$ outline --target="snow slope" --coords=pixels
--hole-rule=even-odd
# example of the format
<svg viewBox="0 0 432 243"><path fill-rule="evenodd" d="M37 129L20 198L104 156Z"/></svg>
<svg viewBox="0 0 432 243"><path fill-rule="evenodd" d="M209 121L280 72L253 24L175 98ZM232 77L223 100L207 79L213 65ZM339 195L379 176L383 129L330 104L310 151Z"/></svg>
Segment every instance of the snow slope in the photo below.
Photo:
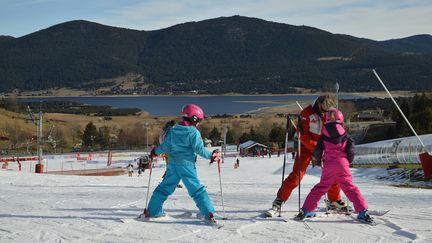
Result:
<svg viewBox="0 0 432 243"><path fill-rule="evenodd" d="M386 173L385 169L352 169L354 180L368 202L371 210L391 210L387 215L375 218L379 225L375 226L361 224L347 216L337 215L323 216L303 223L290 220L286 223L280 218L267 219L260 217L262 211L269 208L281 183L283 157L271 158L240 158L240 168L234 170L233 165L235 158L227 158L222 167L222 178L226 220L219 220L225 226L221 229L216 229L203 223L195 217L197 209L185 189L177 189L165 204L165 210L169 215L178 216L167 221L151 222L130 221L123 223L121 219L132 218L141 213L144 206L148 179L148 171L141 177L130 177L126 175L111 177L66 176L10 171L0 171L0 242L159 242L163 241L188 242L389 242L432 242L432 190L393 187L375 179L376 175ZM220 217L224 214L222 210L217 165L209 166L208 161L199 159L197 165L199 176L206 186ZM310 168L301 185L301 196L302 202L313 185L319 180L320 168ZM298 193L296 189L282 211L283 218L289 219L298 212ZM160 167L153 170L151 189L160 182L165 168ZM292 170L292 160L288 160L286 175ZM181 217L186 210L192 212L193 216Z"/></svg>

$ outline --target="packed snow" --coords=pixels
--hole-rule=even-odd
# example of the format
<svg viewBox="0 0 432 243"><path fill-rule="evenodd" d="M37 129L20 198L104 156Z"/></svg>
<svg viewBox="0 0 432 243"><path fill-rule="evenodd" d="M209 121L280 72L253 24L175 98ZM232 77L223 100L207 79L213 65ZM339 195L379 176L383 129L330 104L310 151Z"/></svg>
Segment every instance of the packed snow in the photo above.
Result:
<svg viewBox="0 0 432 243"><path fill-rule="evenodd" d="M432 190L394 187L391 183L375 178L387 174L386 169L352 169L355 184L359 187L369 205L369 209L378 211L391 210L385 216L373 216L378 225L374 226L361 223L351 217L343 215L325 215L322 201L319 206L318 217L302 222L291 220L298 211L298 190L294 190L290 198L283 208L282 217L263 218L261 213L269 208L281 183L283 157L272 156L272 158L240 157L240 168L234 169L235 157L227 157L221 167L221 175L224 203L223 211L217 165L210 165L205 159L197 159L198 176L205 185L214 204L219 218L224 217L229 219L218 221L225 226L219 229L208 225L196 217L197 209L185 188L178 188L166 202L164 206L166 213L172 217L165 220L146 222L130 220L142 213L145 203L149 174L147 169L139 178L135 170L133 178L127 175L113 176L73 176L30 173L31 167L19 171L15 169L0 170L0 242L163 242L167 241L184 242L413 242L432 242ZM320 177L320 168L309 168L301 184L301 202ZM150 187L150 194L161 180L165 169L161 160L153 170ZM128 158L123 158L123 162L113 163L113 166L125 166L136 159L139 154L130 154ZM65 161L52 158L49 163L51 168L65 168ZM291 172L293 162L290 155L287 163L285 177Z"/></svg>

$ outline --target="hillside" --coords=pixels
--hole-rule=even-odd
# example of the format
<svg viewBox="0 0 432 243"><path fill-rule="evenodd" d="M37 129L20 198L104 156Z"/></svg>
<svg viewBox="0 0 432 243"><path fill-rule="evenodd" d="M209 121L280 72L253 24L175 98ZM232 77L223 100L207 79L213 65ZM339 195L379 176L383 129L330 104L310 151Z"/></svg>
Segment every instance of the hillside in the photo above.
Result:
<svg viewBox="0 0 432 243"><path fill-rule="evenodd" d="M432 35L417 35L405 38L385 41L375 42L375 46L380 47L384 49L389 51L393 51L397 53L420 54L432 54Z"/></svg>
<svg viewBox="0 0 432 243"><path fill-rule="evenodd" d="M0 35L0 43L5 42L11 40L15 39L13 38L15 37L9 36Z"/></svg>
<svg viewBox="0 0 432 243"><path fill-rule="evenodd" d="M155 31L141 31L107 26L82 20L67 22L15 39L4 37L0 37L0 92L8 92L14 90L45 90L55 88L73 88L90 92L104 88L99 94L146 94L181 93L194 90L200 93L282 93L297 92L293 87L316 89L332 87L336 80L344 91L367 91L381 89L369 69L376 68L386 81L391 89L408 90L416 89L420 90L432 89L432 71L431 36L425 35L381 42L331 33L311 27L303 26L296 26L240 16L233 16L186 23Z"/></svg>

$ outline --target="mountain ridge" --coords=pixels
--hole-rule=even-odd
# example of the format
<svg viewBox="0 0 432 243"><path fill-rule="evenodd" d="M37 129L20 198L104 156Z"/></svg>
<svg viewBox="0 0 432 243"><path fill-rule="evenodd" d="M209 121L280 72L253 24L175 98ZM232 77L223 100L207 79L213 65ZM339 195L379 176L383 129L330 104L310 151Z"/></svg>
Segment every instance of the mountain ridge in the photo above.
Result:
<svg viewBox="0 0 432 243"><path fill-rule="evenodd" d="M286 93L295 92L295 87L322 89L337 81L345 91L360 91L380 89L369 69L375 68L388 78L389 86L395 89L432 89L430 65L432 61L432 35L418 35L395 40L377 41L340 34L335 34L309 26L297 26L267 21L256 18L237 16L231 16L178 24L161 30L145 31L114 27L83 20L75 20L55 25L19 38L6 38L0 35L0 92L7 92L13 90L41 90L55 88L95 89L101 87L108 88L107 94L123 93L119 83L105 81L121 77L133 85L127 92L142 94L178 93L192 91L203 93ZM404 83L407 79L412 80L409 86Z"/></svg>

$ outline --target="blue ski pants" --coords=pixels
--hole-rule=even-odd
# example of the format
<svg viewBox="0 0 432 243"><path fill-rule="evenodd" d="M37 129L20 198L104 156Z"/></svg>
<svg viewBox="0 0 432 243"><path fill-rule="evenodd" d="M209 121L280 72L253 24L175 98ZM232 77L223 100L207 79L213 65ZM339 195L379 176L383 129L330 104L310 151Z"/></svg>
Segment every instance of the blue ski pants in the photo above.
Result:
<svg viewBox="0 0 432 243"><path fill-rule="evenodd" d="M180 180L182 180L191 198L193 199L201 214L208 217L209 213L214 213L215 210L204 185L202 185L198 178L195 164L187 165L179 165L175 163L168 163L166 174L164 178L154 191L150 200L148 207L148 216L153 217L161 216L164 214L163 205L167 199L175 190Z"/></svg>

